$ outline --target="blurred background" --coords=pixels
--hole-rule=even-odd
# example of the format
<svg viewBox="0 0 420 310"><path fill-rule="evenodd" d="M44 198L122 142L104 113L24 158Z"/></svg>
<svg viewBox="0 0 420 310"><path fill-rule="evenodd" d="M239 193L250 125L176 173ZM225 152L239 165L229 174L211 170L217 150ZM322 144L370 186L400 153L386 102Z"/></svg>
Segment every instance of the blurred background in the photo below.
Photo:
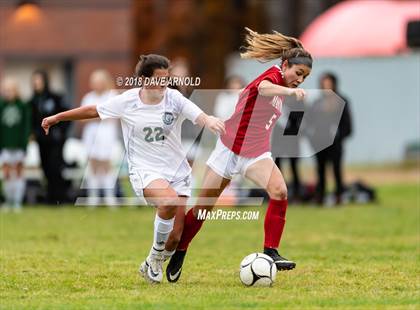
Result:
<svg viewBox="0 0 420 310"><path fill-rule="evenodd" d="M369 190L378 183L390 181L419 182L420 128L420 1L352 0L264 0L197 1L191 0L37 0L28 1L0 0L0 79L13 78L18 95L31 110L32 122L36 122L34 102L36 102L35 70L43 70L49 77L49 92L58 95L57 110L80 106L85 95L92 91L101 93L92 86L92 73L100 69L108 72L113 83L118 76L131 77L140 54L154 53L166 55L185 75L201 77L200 89L219 89L230 88L226 80L235 75L240 81L232 89L241 88L274 63L261 64L255 61L241 60L238 52L244 37L244 26L260 32L276 31L301 39L305 48L314 56L314 67L311 75L302 86L307 89L321 88L321 80L325 73L332 73L337 81L337 92L347 100L351 119L351 132L343 143L341 165L346 168L343 178L346 183L363 182ZM62 143L63 165L57 165L60 175L49 172L48 164L42 164L42 143L37 137L37 124L32 123L31 138L26 149L23 174L27 182L25 200L30 203L44 202L52 204L73 201L77 197L89 153L81 141L83 126L78 124L63 129L63 136L57 139ZM314 157L301 160L300 183L319 184L319 164ZM58 192L74 188L72 192L48 199L44 184L61 182L63 186L49 190ZM121 160L122 144L119 138L110 159L118 171ZM215 113L216 102L210 102L203 107L207 112ZM187 89L182 92L188 97L193 90ZM284 174L288 177L292 174L286 166ZM124 189L118 188L116 194L122 196ZM124 167L119 174L124 178Z"/></svg>

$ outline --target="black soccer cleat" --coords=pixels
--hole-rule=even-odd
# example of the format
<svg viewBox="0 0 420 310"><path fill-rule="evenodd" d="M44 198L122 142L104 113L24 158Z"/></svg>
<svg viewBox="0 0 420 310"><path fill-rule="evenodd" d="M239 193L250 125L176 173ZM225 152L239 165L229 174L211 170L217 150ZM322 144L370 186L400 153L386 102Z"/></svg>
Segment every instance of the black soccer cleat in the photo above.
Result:
<svg viewBox="0 0 420 310"><path fill-rule="evenodd" d="M264 248L264 254L265 254L271 257L276 265L278 271L285 270L290 270L295 268L296 267L296 263L285 258L279 255L277 249L269 248Z"/></svg>
<svg viewBox="0 0 420 310"><path fill-rule="evenodd" d="M178 281L181 275L182 267L186 253L186 249L185 251L181 251L177 250L172 256L166 269L166 275L168 282L174 283Z"/></svg>

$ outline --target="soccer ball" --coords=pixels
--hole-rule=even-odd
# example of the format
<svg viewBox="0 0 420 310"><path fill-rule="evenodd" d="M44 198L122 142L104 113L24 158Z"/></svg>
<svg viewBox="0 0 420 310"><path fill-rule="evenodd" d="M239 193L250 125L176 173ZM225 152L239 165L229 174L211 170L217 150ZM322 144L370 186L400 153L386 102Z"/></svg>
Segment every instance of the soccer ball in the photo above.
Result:
<svg viewBox="0 0 420 310"><path fill-rule="evenodd" d="M247 286L255 286L264 287L271 286L275 279L277 270L276 266L272 258L265 254L259 253L252 253L243 259L240 265L240 271L239 275L242 283Z"/></svg>

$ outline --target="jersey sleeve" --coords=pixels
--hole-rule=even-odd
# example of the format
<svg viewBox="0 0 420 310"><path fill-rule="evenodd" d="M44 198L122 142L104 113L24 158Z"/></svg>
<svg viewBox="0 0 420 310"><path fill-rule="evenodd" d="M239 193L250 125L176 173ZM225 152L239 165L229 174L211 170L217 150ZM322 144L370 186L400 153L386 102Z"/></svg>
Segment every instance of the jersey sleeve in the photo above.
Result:
<svg viewBox="0 0 420 310"><path fill-rule="evenodd" d="M195 124L196 122L197 117L203 112L199 107L190 100L183 96L180 92L176 91L176 96L175 96L177 103L180 107L180 113L181 115Z"/></svg>
<svg viewBox="0 0 420 310"><path fill-rule="evenodd" d="M283 80L281 74L278 70L273 70L275 69L267 71L265 74L264 74L261 76L260 81L267 80L274 84L278 85L282 85L283 84Z"/></svg>
<svg viewBox="0 0 420 310"><path fill-rule="evenodd" d="M99 102L96 106L96 108L100 118L104 120L105 119L119 119L123 117L125 104L123 95L119 95L117 96L111 97L111 98L104 102Z"/></svg>

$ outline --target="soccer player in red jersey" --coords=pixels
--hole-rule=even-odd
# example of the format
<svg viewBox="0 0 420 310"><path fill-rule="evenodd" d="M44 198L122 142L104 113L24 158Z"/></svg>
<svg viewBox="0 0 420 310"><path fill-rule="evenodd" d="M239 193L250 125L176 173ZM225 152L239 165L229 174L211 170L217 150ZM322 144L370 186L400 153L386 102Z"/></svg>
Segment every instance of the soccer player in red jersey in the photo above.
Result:
<svg viewBox="0 0 420 310"><path fill-rule="evenodd" d="M283 176L271 157L270 136L275 123L281 115L282 100L284 96L294 96L301 101L307 93L298 87L311 72L312 64L312 57L304 48L298 39L275 32L271 34L259 34L246 27L247 33L246 41L247 45L240 57L268 61L280 58L280 64L273 66L264 72L248 85L241 93L233 115L225 123L226 133L221 136L215 148L207 162L207 169L196 206L188 211L185 217L184 229L175 254L171 258L166 271L167 281L176 282L179 278L187 249L191 241L200 229L204 220L197 218L200 210L210 211L223 191L235 174L240 174L266 190L270 198L265 218L264 227L265 234L264 245L264 253L272 257L276 264L278 270L286 270L295 268L295 263L279 255L277 250L279 245L285 223L285 216L288 204L287 197L287 189Z"/></svg>

